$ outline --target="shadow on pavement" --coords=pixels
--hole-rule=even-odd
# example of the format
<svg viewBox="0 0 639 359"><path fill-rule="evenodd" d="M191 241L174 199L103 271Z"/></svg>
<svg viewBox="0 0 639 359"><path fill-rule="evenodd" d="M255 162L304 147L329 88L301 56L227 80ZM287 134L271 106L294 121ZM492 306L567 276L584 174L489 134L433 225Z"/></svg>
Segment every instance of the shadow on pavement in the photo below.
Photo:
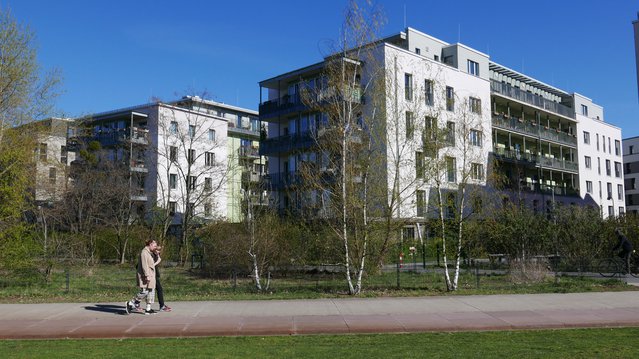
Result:
<svg viewBox="0 0 639 359"><path fill-rule="evenodd" d="M93 306L88 306L84 307L86 311L87 310L101 312L121 315L125 315L126 314L125 309L123 305L101 304L96 304Z"/></svg>

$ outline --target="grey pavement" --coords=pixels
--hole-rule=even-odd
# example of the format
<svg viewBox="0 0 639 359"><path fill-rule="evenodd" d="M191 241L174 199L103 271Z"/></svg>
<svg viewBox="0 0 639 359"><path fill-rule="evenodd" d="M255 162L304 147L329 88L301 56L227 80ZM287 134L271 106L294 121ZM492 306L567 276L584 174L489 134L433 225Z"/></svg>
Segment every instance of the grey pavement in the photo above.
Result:
<svg viewBox="0 0 639 359"><path fill-rule="evenodd" d="M639 326L639 292L604 292L597 293L508 295L456 296L363 299L359 298L304 300L219 301L195 302L172 302L173 312L150 315L124 313L124 303L0 304L0 339L75 338L191 337L195 336L274 335L350 333L369 333L443 331L530 329L543 328L604 327Z"/></svg>

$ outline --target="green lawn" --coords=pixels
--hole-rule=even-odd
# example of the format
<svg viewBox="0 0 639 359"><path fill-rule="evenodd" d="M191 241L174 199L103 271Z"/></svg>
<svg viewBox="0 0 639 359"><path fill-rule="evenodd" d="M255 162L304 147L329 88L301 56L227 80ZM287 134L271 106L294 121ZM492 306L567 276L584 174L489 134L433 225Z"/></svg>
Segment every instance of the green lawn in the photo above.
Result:
<svg viewBox="0 0 639 359"><path fill-rule="evenodd" d="M37 357L56 358L208 358L420 358L512 358L516 357L531 358L636 358L639 351L639 328L620 328L616 329L575 329L520 331L440 333L347 335L279 336L257 337L225 337L170 339L83 340L44 340L0 341L0 348L5 358L33 358Z"/></svg>
<svg viewBox="0 0 639 359"><path fill-rule="evenodd" d="M399 290L397 286L397 274L391 272L364 278L363 297L400 296L460 295L483 294L530 293L554 293L637 290L637 287L627 285L617 280L605 280L571 277L561 277L557 283L552 277L541 283L531 284L513 284L506 275L480 276L478 288L477 278L471 273L464 272L460 279L459 290L453 293L447 292L442 274L432 272L419 274L407 272L401 273ZM3 272L0 276L0 303L77 302L118 302L128 299L135 291L135 274L133 266L101 265L91 267L81 266L69 268L69 290L67 291L66 274L63 268L54 272L50 282L46 283L34 277L15 277ZM162 281L167 301L265 299L303 299L337 297L346 296L346 285L342 274L326 275L286 276L273 276L269 292L258 294L248 277L217 279L203 278L183 268L162 268Z"/></svg>

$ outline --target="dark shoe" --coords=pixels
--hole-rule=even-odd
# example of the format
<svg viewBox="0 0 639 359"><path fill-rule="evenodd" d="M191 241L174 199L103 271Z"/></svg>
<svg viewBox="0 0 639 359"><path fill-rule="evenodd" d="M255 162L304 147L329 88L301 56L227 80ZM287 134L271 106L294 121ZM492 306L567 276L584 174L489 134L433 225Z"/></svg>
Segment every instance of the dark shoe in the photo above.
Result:
<svg viewBox="0 0 639 359"><path fill-rule="evenodd" d="M157 312L152 309L148 309L150 310L144 310L144 314L147 315L156 314Z"/></svg>
<svg viewBox="0 0 639 359"><path fill-rule="evenodd" d="M165 305L163 306L159 309L159 311L164 312L171 312L172 310L171 308Z"/></svg>
<svg viewBox="0 0 639 359"><path fill-rule="evenodd" d="M125 308L126 314L130 314L130 309L131 307L129 301L125 302Z"/></svg>

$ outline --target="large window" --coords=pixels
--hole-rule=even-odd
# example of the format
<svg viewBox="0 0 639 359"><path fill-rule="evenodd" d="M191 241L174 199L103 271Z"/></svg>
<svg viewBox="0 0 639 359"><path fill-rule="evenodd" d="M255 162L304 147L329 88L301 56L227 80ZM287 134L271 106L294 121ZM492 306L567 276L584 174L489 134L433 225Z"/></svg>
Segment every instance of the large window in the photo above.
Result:
<svg viewBox="0 0 639 359"><path fill-rule="evenodd" d="M455 98L454 88L447 85L446 90L446 110L449 111L454 111L454 107L455 101L454 96Z"/></svg>
<svg viewBox="0 0 639 359"><path fill-rule="evenodd" d="M205 191L210 192L212 189L212 178L208 177L205 177L204 188Z"/></svg>
<svg viewBox="0 0 639 359"><path fill-rule="evenodd" d="M189 164L191 164L195 163L196 155L196 151L193 149L189 149L187 155L187 160Z"/></svg>
<svg viewBox="0 0 639 359"><path fill-rule="evenodd" d="M587 169L591 169L591 157L589 156L585 156L585 166Z"/></svg>
<svg viewBox="0 0 639 359"><path fill-rule="evenodd" d="M478 114L481 114L481 100L478 98L470 97L469 100L470 108L471 112Z"/></svg>
<svg viewBox="0 0 639 359"><path fill-rule="evenodd" d="M470 133L470 141L471 145L480 147L483 145L482 138L482 132L477 130L471 130Z"/></svg>
<svg viewBox="0 0 639 359"><path fill-rule="evenodd" d="M205 155L205 165L211 167L209 166L214 166L215 162L215 153L210 152L206 152Z"/></svg>
<svg viewBox="0 0 639 359"><path fill-rule="evenodd" d="M415 153L416 173L416 178L423 178L425 169L424 166L424 157L423 152L417 152Z"/></svg>
<svg viewBox="0 0 639 359"><path fill-rule="evenodd" d="M170 134L177 134L178 130L178 123L175 121L171 121L170 124L169 130Z"/></svg>
<svg viewBox="0 0 639 359"><path fill-rule="evenodd" d="M611 199L613 198L612 195L612 183L608 182L607 185L607 199Z"/></svg>
<svg viewBox="0 0 639 359"><path fill-rule="evenodd" d="M447 175L447 181L452 183L456 182L456 159L453 157L446 157Z"/></svg>
<svg viewBox="0 0 639 359"><path fill-rule="evenodd" d="M479 70L479 65L477 62L470 60L468 60L467 63L468 69L468 73L475 76L479 76L480 75Z"/></svg>
<svg viewBox="0 0 639 359"><path fill-rule="evenodd" d="M169 149L169 158L171 162L177 162L177 156L178 148L175 146L170 146Z"/></svg>
<svg viewBox="0 0 639 359"><path fill-rule="evenodd" d="M425 80L425 101L426 105L431 106L435 105L434 104L434 84L433 80Z"/></svg>
<svg viewBox="0 0 639 359"><path fill-rule="evenodd" d="M447 121L447 126L446 141L449 146L455 146L455 123L450 121L448 123Z"/></svg>
<svg viewBox="0 0 639 359"><path fill-rule="evenodd" d="M584 138L584 144L590 144L590 133L586 131L583 132Z"/></svg>
<svg viewBox="0 0 639 359"><path fill-rule="evenodd" d="M611 164L610 160L606 160L605 165L606 163L606 174L607 176L611 176Z"/></svg>
<svg viewBox="0 0 639 359"><path fill-rule="evenodd" d="M593 192L593 190L592 181L586 181L586 187L587 193L592 194Z"/></svg>
<svg viewBox="0 0 639 359"><path fill-rule="evenodd" d="M414 126L413 113L409 111L408 110L405 114L406 128L406 138L409 139L413 139L414 131Z"/></svg>
<svg viewBox="0 0 639 359"><path fill-rule="evenodd" d="M615 177L620 178L621 178L621 163L619 162L614 162L615 168Z"/></svg>
<svg viewBox="0 0 639 359"><path fill-rule="evenodd" d="M209 141L215 141L216 139L216 131L212 129L209 129L208 133L208 137Z"/></svg>
<svg viewBox="0 0 639 359"><path fill-rule="evenodd" d="M620 142L619 140L615 140L615 155L617 156L621 156L621 151Z"/></svg>
<svg viewBox="0 0 639 359"><path fill-rule="evenodd" d="M473 163L471 165L471 178L474 180L483 180L484 178L484 168L483 164Z"/></svg>
<svg viewBox="0 0 639 359"><path fill-rule="evenodd" d="M187 188L192 191L196 189L196 181L197 177L195 176L187 176Z"/></svg>
<svg viewBox="0 0 639 359"><path fill-rule="evenodd" d="M169 215L174 215L177 211L177 202L173 201L170 201L168 204L168 209Z"/></svg>
<svg viewBox="0 0 639 359"><path fill-rule="evenodd" d="M623 201L623 185L619 184L617 185L618 193L618 200Z"/></svg>
<svg viewBox="0 0 639 359"><path fill-rule="evenodd" d="M420 217L425 217L426 213L426 196L425 191L421 190L417 190L416 193L416 204L417 216Z"/></svg>
<svg viewBox="0 0 639 359"><path fill-rule="evenodd" d="M196 134L196 126L194 125L189 125L189 131L188 133L190 138L194 138Z"/></svg>
<svg viewBox="0 0 639 359"><path fill-rule="evenodd" d="M413 97L413 78L411 74L406 73L405 76L405 99L409 101L412 101Z"/></svg>
<svg viewBox="0 0 639 359"><path fill-rule="evenodd" d="M582 112L581 114L585 116L588 116L588 108L587 106L582 104L581 107L581 112Z"/></svg>
<svg viewBox="0 0 639 359"><path fill-rule="evenodd" d="M46 162L47 160L47 144L45 143L40 143L39 146L39 157L40 161Z"/></svg>
<svg viewBox="0 0 639 359"><path fill-rule="evenodd" d="M177 174L170 174L169 177L169 188L172 189L176 189L177 187Z"/></svg>

